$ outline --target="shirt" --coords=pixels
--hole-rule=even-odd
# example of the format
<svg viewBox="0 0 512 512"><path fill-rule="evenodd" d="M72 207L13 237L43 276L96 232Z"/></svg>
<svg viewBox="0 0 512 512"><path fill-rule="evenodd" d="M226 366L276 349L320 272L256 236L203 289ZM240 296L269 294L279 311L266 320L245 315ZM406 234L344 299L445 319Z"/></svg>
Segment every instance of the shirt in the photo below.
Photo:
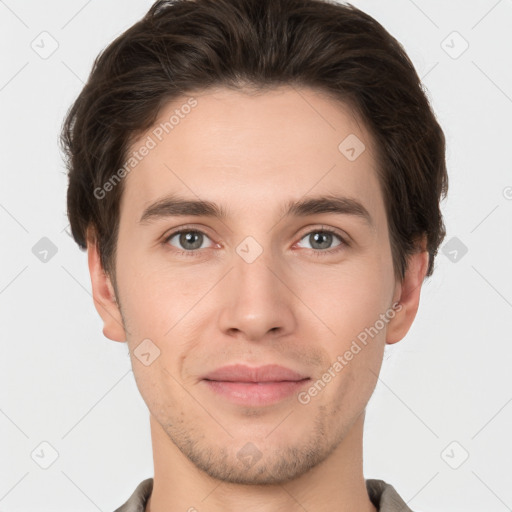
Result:
<svg viewBox="0 0 512 512"><path fill-rule="evenodd" d="M370 500L379 512L413 512L406 504L396 491L393 486L380 479L367 479L365 480ZM153 485L153 478L148 478L140 483L130 497L121 507L117 508L114 512L145 512L145 508L152 491Z"/></svg>

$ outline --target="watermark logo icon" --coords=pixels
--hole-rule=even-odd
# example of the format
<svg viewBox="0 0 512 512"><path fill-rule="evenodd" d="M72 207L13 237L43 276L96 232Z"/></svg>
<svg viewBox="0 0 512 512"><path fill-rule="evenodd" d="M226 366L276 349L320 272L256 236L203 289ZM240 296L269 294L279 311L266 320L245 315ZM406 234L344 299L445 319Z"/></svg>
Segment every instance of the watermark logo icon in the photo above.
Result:
<svg viewBox="0 0 512 512"><path fill-rule="evenodd" d="M236 253L240 256L248 263L252 263L262 254L263 250L262 246L251 236L247 236L236 248Z"/></svg>
<svg viewBox="0 0 512 512"><path fill-rule="evenodd" d="M33 460L37 465L43 469L48 469L57 459L59 455L56 449L47 441L43 441L32 451L30 455Z"/></svg>
<svg viewBox="0 0 512 512"><path fill-rule="evenodd" d="M366 147L362 141L354 134L349 134L338 146L338 150L350 161L354 161L365 151Z"/></svg>
<svg viewBox="0 0 512 512"><path fill-rule="evenodd" d="M453 469L457 469L469 458L469 454L467 450L458 442L454 440L441 452L441 457L447 465Z"/></svg>
<svg viewBox="0 0 512 512"><path fill-rule="evenodd" d="M47 59L58 49L59 45L58 41L50 34L46 31L42 31L31 43L31 47L33 51L39 55L39 57L45 60Z"/></svg>
<svg viewBox="0 0 512 512"><path fill-rule="evenodd" d="M453 60L457 59L468 49L469 45L468 41L457 31L452 31L441 43L441 47Z"/></svg>
<svg viewBox="0 0 512 512"><path fill-rule="evenodd" d="M258 462L262 458L262 454L260 450L252 443L248 442L239 450L237 454L237 458L244 464L244 466L248 469Z"/></svg>
<svg viewBox="0 0 512 512"><path fill-rule="evenodd" d="M42 237L32 248L32 252L42 263L46 263L50 261L54 257L58 250L57 246L47 237Z"/></svg>
<svg viewBox="0 0 512 512"><path fill-rule="evenodd" d="M464 256L468 252L468 248L459 238L454 236L442 247L442 252L448 259L454 263L458 263Z"/></svg>
<svg viewBox="0 0 512 512"><path fill-rule="evenodd" d="M160 350L156 344L149 339L144 339L134 350L133 352L135 356L143 365L148 366L152 364L160 355Z"/></svg>

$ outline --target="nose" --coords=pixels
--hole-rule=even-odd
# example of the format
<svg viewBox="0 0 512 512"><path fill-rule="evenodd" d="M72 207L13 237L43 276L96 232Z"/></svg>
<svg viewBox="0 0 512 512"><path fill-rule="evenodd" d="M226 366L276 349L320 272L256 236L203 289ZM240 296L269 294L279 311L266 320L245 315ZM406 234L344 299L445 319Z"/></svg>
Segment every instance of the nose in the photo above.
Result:
<svg viewBox="0 0 512 512"><path fill-rule="evenodd" d="M236 254L233 260L234 267L222 281L222 288L219 292L220 302L219 327L224 334L252 341L259 341L265 338L283 336L292 332L296 326L296 309L298 305L298 300L294 293L290 275L287 274L285 265L280 265L269 252L264 252L251 263Z"/></svg>

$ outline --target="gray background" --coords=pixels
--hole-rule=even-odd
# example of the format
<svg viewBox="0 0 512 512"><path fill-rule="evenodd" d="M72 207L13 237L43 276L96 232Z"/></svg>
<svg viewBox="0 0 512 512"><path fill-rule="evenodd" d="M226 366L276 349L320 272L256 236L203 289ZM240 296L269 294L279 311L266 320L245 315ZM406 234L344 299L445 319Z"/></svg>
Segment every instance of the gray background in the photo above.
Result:
<svg viewBox="0 0 512 512"><path fill-rule="evenodd" d="M86 256L70 238L65 210L66 176L57 141L62 119L86 80L95 56L114 38L145 14L152 1L118 0L26 1L0 0L0 34L3 64L0 68L1 142L0 224L2 233L0 287L1 356L0 361L0 512L35 511L111 511L123 503L141 480L153 475L148 413L134 382L126 345L103 338L100 319L93 306ZM365 478L382 478L393 485L414 511L512 511L511 473L512 443L511 329L512 325L512 171L510 158L512 102L512 0L461 1L363 0L352 2L379 20L405 47L424 82L447 139L450 191L443 208L448 233L440 252L433 277L424 284L418 316L406 339L386 349L382 373L367 411L364 451ZM196 509L205 510L200 497L194 497Z"/></svg>

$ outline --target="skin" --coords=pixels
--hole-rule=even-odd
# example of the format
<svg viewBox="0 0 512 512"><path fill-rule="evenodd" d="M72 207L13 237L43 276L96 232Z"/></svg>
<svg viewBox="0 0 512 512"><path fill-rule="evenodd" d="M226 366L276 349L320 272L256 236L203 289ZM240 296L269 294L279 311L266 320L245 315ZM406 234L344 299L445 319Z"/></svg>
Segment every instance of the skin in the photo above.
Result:
<svg viewBox="0 0 512 512"><path fill-rule="evenodd" d="M429 255L423 248L410 257L404 280L395 279L383 196L378 183L372 138L348 107L311 89L283 87L257 95L217 87L194 95L199 104L127 175L121 205L115 283L102 269L92 231L88 251L94 301L104 323L103 334L111 340L128 343L136 383L149 409L154 461L154 487L146 511L190 510L207 511L376 511L368 496L363 475L362 439L365 409L376 385L386 343L396 343L406 335L416 314ZM401 309L308 404L300 404L295 395L269 406L239 406L211 392L200 377L225 364L244 363L252 367L274 362L308 375L315 383L360 334L398 301ZM301 217L282 217L279 212L285 202L330 193L358 199L372 215L373 228L356 216L324 213ZM145 207L169 193L211 201L229 210L227 219L194 216L161 218L145 223L138 222ZM165 237L184 225L205 234L195 256L181 255L176 251L192 251L177 235L165 242ZM337 147L348 134L355 134L367 148L352 162ZM264 251L250 264L235 249L248 236L252 236ZM147 338L161 351L158 357L146 367L133 352ZM345 245L335 235L325 249L310 238L324 227L334 229L351 244ZM249 442L261 457L251 466L243 465L236 454ZM187 101L187 97L164 106L156 126ZM136 150L151 130L132 145Z"/></svg>

